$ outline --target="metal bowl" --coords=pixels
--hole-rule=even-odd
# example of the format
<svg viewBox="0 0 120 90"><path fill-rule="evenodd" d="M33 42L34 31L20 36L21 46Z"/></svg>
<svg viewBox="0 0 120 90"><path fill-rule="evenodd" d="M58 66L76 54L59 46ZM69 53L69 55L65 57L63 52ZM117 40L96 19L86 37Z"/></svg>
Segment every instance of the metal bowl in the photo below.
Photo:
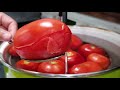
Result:
<svg viewBox="0 0 120 90"><path fill-rule="evenodd" d="M10 45L8 42L3 42L0 47L0 60L4 66L5 72L7 78L116 78L120 77L120 68L119 70L120 64L120 35L117 33L113 32L109 30L106 30L98 28L91 27L73 26L69 26L72 32L82 39L83 41L97 45L105 49L107 52L110 58L111 62L111 64L109 68L105 70L101 71L88 73L76 74L54 74L42 73L36 72L25 70L20 70L16 69L14 65L17 59L18 61L19 59L20 58L15 58L10 56L8 52Z"/></svg>

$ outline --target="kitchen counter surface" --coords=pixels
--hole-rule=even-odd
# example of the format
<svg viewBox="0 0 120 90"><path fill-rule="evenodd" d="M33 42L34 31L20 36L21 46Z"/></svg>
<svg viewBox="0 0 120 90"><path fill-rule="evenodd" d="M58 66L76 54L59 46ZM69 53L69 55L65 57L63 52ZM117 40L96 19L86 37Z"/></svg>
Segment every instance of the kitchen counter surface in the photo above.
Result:
<svg viewBox="0 0 120 90"><path fill-rule="evenodd" d="M111 22L114 22L120 24L120 13L116 12L80 12L83 14L95 17L105 20L107 20Z"/></svg>

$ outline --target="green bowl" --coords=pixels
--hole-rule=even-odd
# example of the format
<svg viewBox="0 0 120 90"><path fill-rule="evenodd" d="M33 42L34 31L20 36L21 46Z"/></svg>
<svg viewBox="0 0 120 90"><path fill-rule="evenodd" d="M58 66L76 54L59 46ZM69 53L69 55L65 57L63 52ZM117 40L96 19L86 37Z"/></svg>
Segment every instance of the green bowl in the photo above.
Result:
<svg viewBox="0 0 120 90"><path fill-rule="evenodd" d="M25 73L20 72L16 72L16 71L9 68L5 66L4 67L6 78L48 78L50 77L38 76L32 75ZM87 78L120 78L120 69L116 69L111 71L110 71L103 74L99 74L99 75L84 77Z"/></svg>
<svg viewBox="0 0 120 90"><path fill-rule="evenodd" d="M52 78L50 77L55 78L120 78L120 67L119 69L120 63L120 36L119 34L109 30L107 30L91 27L74 26L69 26L72 32L82 39L83 41L97 45L105 49L110 57L111 63L110 67L106 70L101 71L97 72L86 73L80 74L51 74L35 72L24 70L26 71L18 70L15 67L11 65L10 59L10 55L8 53L8 49L10 44L7 42L3 42L0 47L0 60L4 67L6 78ZM16 60L12 59L13 62Z"/></svg>

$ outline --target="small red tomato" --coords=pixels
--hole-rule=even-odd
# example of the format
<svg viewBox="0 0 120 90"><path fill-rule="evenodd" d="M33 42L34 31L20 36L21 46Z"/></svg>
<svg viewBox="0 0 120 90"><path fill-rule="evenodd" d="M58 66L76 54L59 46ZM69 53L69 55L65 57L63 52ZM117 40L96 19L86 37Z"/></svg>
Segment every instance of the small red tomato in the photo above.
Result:
<svg viewBox="0 0 120 90"><path fill-rule="evenodd" d="M73 65L82 63L86 61L82 55L81 55L77 52L72 50L68 50L66 53L67 57L68 67L72 67ZM63 61L65 61L65 56L62 56L60 59Z"/></svg>
<svg viewBox="0 0 120 90"><path fill-rule="evenodd" d="M39 63L38 70L36 71L44 73L59 74L64 74L65 72L65 63L63 61L57 60L51 60L53 61L43 62L40 64Z"/></svg>
<svg viewBox="0 0 120 90"><path fill-rule="evenodd" d="M87 66L85 66L81 64L77 64L72 67L68 69L68 73L71 74L76 74L83 73L87 73L88 71L86 67Z"/></svg>
<svg viewBox="0 0 120 90"><path fill-rule="evenodd" d="M16 51L14 47L14 45L10 45L12 46L9 48L9 54L16 57L20 57L19 56Z"/></svg>
<svg viewBox="0 0 120 90"><path fill-rule="evenodd" d="M103 69L107 69L110 65L110 61L109 58L102 55L95 53L90 54L87 58L87 61L92 61L98 63Z"/></svg>
<svg viewBox="0 0 120 90"><path fill-rule="evenodd" d="M81 64L77 64L73 66L73 67L69 69L69 73L71 74L75 74L84 73L95 72L103 70L101 66L98 66L100 65L96 63L91 61L87 61Z"/></svg>
<svg viewBox="0 0 120 90"><path fill-rule="evenodd" d="M86 62L82 64L87 67L89 73L90 72L95 72L103 70L103 68L98 64L94 62L90 61L86 61Z"/></svg>
<svg viewBox="0 0 120 90"><path fill-rule="evenodd" d="M77 50L83 43L83 41L77 36L73 34L72 33L71 42L70 48L73 50Z"/></svg>
<svg viewBox="0 0 120 90"><path fill-rule="evenodd" d="M84 56L86 57L90 54L93 53L97 53L102 55L106 55L106 53L104 49L98 46L91 44L83 44L80 48L79 46L78 52Z"/></svg>
<svg viewBox="0 0 120 90"><path fill-rule="evenodd" d="M26 61L27 60L20 60L16 62L16 67L22 69L33 71L37 71L37 70L39 63Z"/></svg>

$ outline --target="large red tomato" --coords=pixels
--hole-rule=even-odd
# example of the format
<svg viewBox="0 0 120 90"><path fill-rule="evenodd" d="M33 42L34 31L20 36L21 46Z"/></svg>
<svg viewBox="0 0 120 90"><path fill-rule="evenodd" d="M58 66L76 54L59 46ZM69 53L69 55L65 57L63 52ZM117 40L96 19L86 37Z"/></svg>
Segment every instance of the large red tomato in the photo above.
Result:
<svg viewBox="0 0 120 90"><path fill-rule="evenodd" d="M68 51L67 49L66 56L67 54L67 59L68 67L72 67L73 65L82 63L86 61L82 55L81 55L77 52L69 49ZM62 56L60 59L60 60L65 61L65 56Z"/></svg>
<svg viewBox="0 0 120 90"><path fill-rule="evenodd" d="M83 45L79 47L78 52L84 56L86 57L90 54L93 53L97 53L102 55L106 55L106 53L104 49L98 46L91 44L83 44Z"/></svg>
<svg viewBox="0 0 120 90"><path fill-rule="evenodd" d="M16 65L17 68L22 69L33 71L37 71L37 70L39 63L35 62L32 62L24 60L20 60L18 61L17 61L15 65Z"/></svg>
<svg viewBox="0 0 120 90"><path fill-rule="evenodd" d="M104 68L102 69L106 69L110 66L110 62L109 58L102 55L95 53L90 54L87 58L87 61L92 61L97 63L102 67Z"/></svg>
<svg viewBox="0 0 120 90"><path fill-rule="evenodd" d="M71 32L68 26L64 23L58 20L50 18L45 18L47 19L42 19L34 21L26 25L25 25L18 30L15 35L14 40L14 45L17 52L21 58L27 59L31 60L30 59L36 60L37 59L44 59L49 58L63 54L68 48L70 44L71 40Z"/></svg>
<svg viewBox="0 0 120 90"><path fill-rule="evenodd" d="M72 33L71 42L70 48L73 50L77 50L83 43L83 41L77 36L73 34Z"/></svg>
<svg viewBox="0 0 120 90"><path fill-rule="evenodd" d="M72 74L84 73L95 72L103 70L102 67L98 64L94 62L91 61L87 61L81 64L77 64L75 65L69 69L69 73Z"/></svg>
<svg viewBox="0 0 120 90"><path fill-rule="evenodd" d="M40 64L39 64L38 68L38 72L46 73L57 74L65 74L65 63L63 61L57 60L52 60L54 61L43 62Z"/></svg>

